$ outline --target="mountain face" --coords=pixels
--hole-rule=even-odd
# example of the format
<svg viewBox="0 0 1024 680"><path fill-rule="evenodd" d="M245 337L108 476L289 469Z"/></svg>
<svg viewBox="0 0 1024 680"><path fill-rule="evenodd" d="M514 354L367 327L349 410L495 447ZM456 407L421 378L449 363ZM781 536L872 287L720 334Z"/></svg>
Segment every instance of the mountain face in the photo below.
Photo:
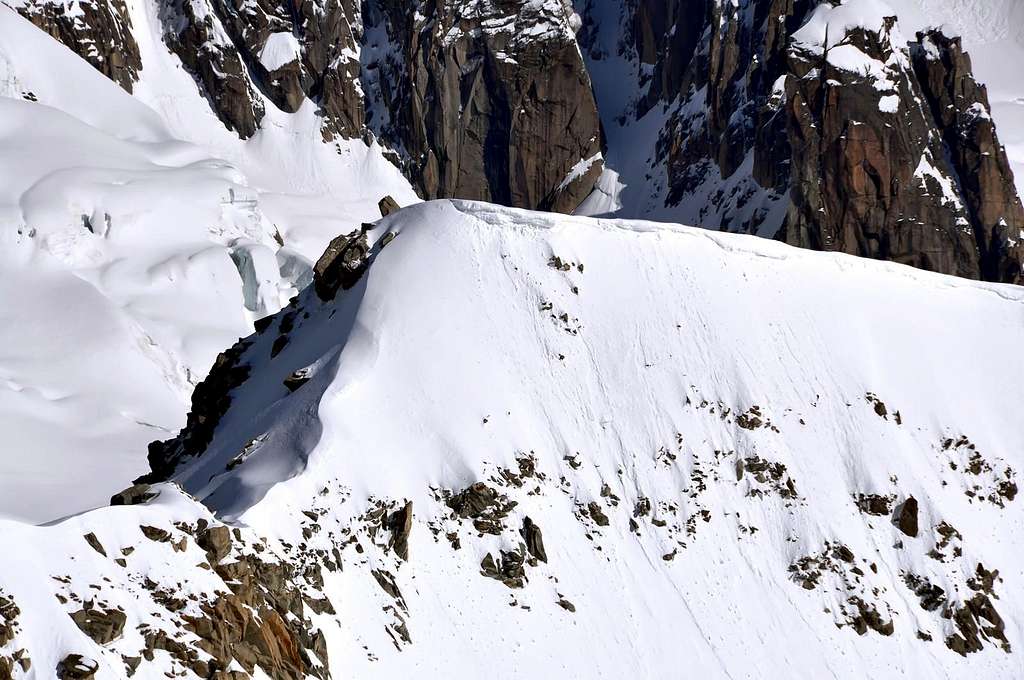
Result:
<svg viewBox="0 0 1024 680"><path fill-rule="evenodd" d="M635 67L640 91L631 114L640 120L659 107L667 120L658 133L652 164L664 165L661 190L666 205L683 207L692 223L774 237L797 246L896 261L959 276L1019 282L1021 206L1005 153L996 138L984 86L977 84L959 42L933 30L908 41L889 7L877 2L636 2L617 20L610 3L594 0L587 4L592 21L582 39L594 63L623 58Z"/></svg>
<svg viewBox="0 0 1024 680"><path fill-rule="evenodd" d="M1019 284L1023 218L1012 175L1024 146L1011 67L993 70L992 32L1011 65L1015 32L997 30L1021 9L1007 1L909 0L892 8L879 1L513 0L222 2L218 0L0 0L0 429L0 680L491 677L924 678L1019 680L1024 639L1024 519L1021 507L1024 293ZM919 13L957 11L962 41ZM971 67L997 78L987 91Z"/></svg>
<svg viewBox="0 0 1024 680"><path fill-rule="evenodd" d="M806 248L855 254L975 279L1020 283L1024 219L1008 158L996 135L985 88L976 81L959 41L936 30L905 37L893 10L877 0L745 0L739 3L702 0L555 0L410 2L337 0L284 3L183 0L159 7L163 41L190 74L224 126L246 140L260 130L268 106L293 114L307 101L315 105L324 140L373 138L381 142L423 199L458 197L527 208L595 214L616 206L625 217L657 216L716 229L755 233ZM61 0L33 0L15 7L130 92L142 66L123 1L98 0L79 13ZM645 154L645 166L626 171L627 161L603 174L606 156L622 157ZM638 195L630 206L617 205L616 179Z"/></svg>
<svg viewBox="0 0 1024 680"><path fill-rule="evenodd" d="M194 396L189 422L178 436L151 447L152 474L99 509L41 528L4 522L0 555L1 667L63 677L502 677L673 677L682 667L707 678L766 677L783 668L811 677L1016 678L1020 670L1022 516L1018 489L1024 439L1018 426L1022 383L1009 365L1024 340L1019 320L1024 299L1019 288L967 281L832 253L811 253L762 239L666 225L530 213L475 203L440 201L413 206L336 240L316 267L315 283L222 355Z"/></svg>

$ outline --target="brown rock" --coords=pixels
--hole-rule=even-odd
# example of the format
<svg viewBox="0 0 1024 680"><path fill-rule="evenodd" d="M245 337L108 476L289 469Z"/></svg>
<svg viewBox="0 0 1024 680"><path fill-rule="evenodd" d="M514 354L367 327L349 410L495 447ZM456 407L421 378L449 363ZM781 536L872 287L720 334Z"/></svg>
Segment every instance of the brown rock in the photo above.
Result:
<svg viewBox="0 0 1024 680"><path fill-rule="evenodd" d="M112 496L110 503L112 506L133 505L141 504L145 503L158 495L148 484L136 484L131 487L120 492Z"/></svg>
<svg viewBox="0 0 1024 680"><path fill-rule="evenodd" d="M206 553L211 565L219 564L222 560L230 554L232 546L231 536L229 528L225 526L213 526L204 529L197 533L196 538L197 543Z"/></svg>
<svg viewBox="0 0 1024 680"><path fill-rule="evenodd" d="M68 654L58 665L56 671L56 675L59 680L89 680L94 677L99 667L97 662L89 658L79 654Z"/></svg>
<svg viewBox="0 0 1024 680"><path fill-rule="evenodd" d="M529 517L525 517L520 532L526 544L528 553L538 560L546 563L548 561L545 549L541 530Z"/></svg>
<svg viewBox="0 0 1024 680"><path fill-rule="evenodd" d="M610 522L607 516L603 511L600 505L596 502L591 501L587 506L588 512L592 520L599 526L608 526Z"/></svg>
<svg viewBox="0 0 1024 680"><path fill-rule="evenodd" d="M910 537L918 537L918 501L911 495L899 508L896 512L895 522L898 528L906 535Z"/></svg>
<svg viewBox="0 0 1024 680"><path fill-rule="evenodd" d="M601 150L600 122L588 74L561 3L539 3L522 0L475 5L472 13L452 4L411 5L403 0L383 0L379 28L386 30L392 44L402 45L402 59L375 65L383 74L372 83L379 88L378 98L391 103L391 119L380 133L396 147L406 149L405 169L424 198L452 197L481 200L520 207L572 211L589 193L602 169L600 160L583 169L582 161L596 158ZM527 41L519 38L527 29L533 34ZM582 171L573 179L573 168L579 165Z"/></svg>
<svg viewBox="0 0 1024 680"><path fill-rule="evenodd" d="M117 639L122 635L126 621L126 616L123 612L116 610L105 611L89 607L75 612L70 615L78 627L92 639L99 644L106 644Z"/></svg>
<svg viewBox="0 0 1024 680"><path fill-rule="evenodd" d="M98 539L92 531L83 536L87 543L98 553L105 557L108 555Z"/></svg>
<svg viewBox="0 0 1024 680"><path fill-rule="evenodd" d="M412 507L412 501L407 501L403 508L391 514L388 519L387 526L391 533L390 545L401 559L407 561L409 557L409 549L408 540L411 532L413 516Z"/></svg>
<svg viewBox="0 0 1024 680"><path fill-rule="evenodd" d="M379 210L382 217L387 217L401 209L401 207L394 198L389 195L387 195L380 199L378 204Z"/></svg>

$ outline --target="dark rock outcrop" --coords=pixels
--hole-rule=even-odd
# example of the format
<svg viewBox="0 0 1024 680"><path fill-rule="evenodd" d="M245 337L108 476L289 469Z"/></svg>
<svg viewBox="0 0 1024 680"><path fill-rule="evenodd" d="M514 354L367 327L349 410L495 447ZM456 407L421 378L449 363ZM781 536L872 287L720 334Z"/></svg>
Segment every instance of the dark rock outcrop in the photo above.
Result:
<svg viewBox="0 0 1024 680"><path fill-rule="evenodd" d="M257 2L233 3L222 0L181 0L164 13L165 40L199 80L219 118L245 139L255 133L264 113L257 91L261 92L279 109L293 114L307 98L318 105L325 141L336 136L358 137L362 130L363 108L359 85L358 39L360 22L359 4L350 0L299 0L287 3Z"/></svg>
<svg viewBox="0 0 1024 680"><path fill-rule="evenodd" d="M950 153L950 160L969 215L980 256L981 277L987 280L1021 284L1021 265L1024 260L1024 241L1017 236L1024 221L1024 210L1016 190L1006 154L999 142L991 115L986 88L974 79L970 57L963 51L959 37L950 38L935 30L917 34L917 41L911 52L914 68L933 117Z"/></svg>
<svg viewBox="0 0 1024 680"><path fill-rule="evenodd" d="M453 197L482 200L520 207L570 211L589 193L602 169L600 124L588 74L570 26L571 10L566 4L513 1L496 3L456 2L441 3L376 0L365 20L386 33L393 53L372 63L366 83L374 100L384 105L369 121L372 129L393 147L406 150L402 164L424 198Z"/></svg>
<svg viewBox="0 0 1024 680"><path fill-rule="evenodd" d="M56 677L60 680L89 680L94 677L99 668L98 663L94 660L79 654L69 654L59 663L56 669Z"/></svg>
<svg viewBox="0 0 1024 680"><path fill-rule="evenodd" d="M525 517L522 528L520 532L525 542L528 553L533 557L538 560L546 563L548 561L541 530L529 517Z"/></svg>
<svg viewBox="0 0 1024 680"><path fill-rule="evenodd" d="M795 47L788 52L789 73L785 80L786 113L791 160L791 202L781 236L792 245L848 253L909 264L916 267L978 279L981 266L968 215L952 180L954 174L928 112L912 104L921 94L912 70L902 63L902 46L892 43L897 19L890 17L876 30L858 27L834 39L839 43ZM863 73L847 70L845 62L829 56L833 50L855 50L885 67L879 72Z"/></svg>
<svg viewBox="0 0 1024 680"><path fill-rule="evenodd" d="M959 42L932 30L908 46L900 40L895 17L869 19L864 26L831 25L823 38L807 27L810 17L827 20L836 2L809 0L746 0L730 3L690 0L630 0L621 30L620 53L636 63L639 93L629 114L639 118L660 106L669 117L651 161L666 168L667 182L655 196L702 226L773 236L799 247L849 253L967 277L1010 282L1020 281L1021 245L1015 241L1024 221L1005 153L996 138L984 89L976 83ZM608 16L608 0L588 0L580 41L594 64L606 58L596 38L599 20Z"/></svg>
<svg viewBox="0 0 1024 680"><path fill-rule="evenodd" d="M370 250L366 234L367 224L362 229L333 239L314 267L314 287L319 297L324 301L333 299L339 289L346 290L352 287L360 278L368 265Z"/></svg>
<svg viewBox="0 0 1024 680"><path fill-rule="evenodd" d="M244 140L255 134L265 113L264 107L252 85L244 63L234 44L224 34L224 30L217 17L202 0L175 0L162 6L162 19L165 30L164 40L168 46L181 60L186 69L191 73L216 114L227 129L234 131Z"/></svg>
<svg viewBox="0 0 1024 680"><path fill-rule="evenodd" d="M86 607L70 615L77 626L87 635L99 644L105 644L113 641L121 637L127 618L123 612L116 610L105 610L92 607Z"/></svg>
<svg viewBox="0 0 1024 680"><path fill-rule="evenodd" d="M113 506L121 506L142 504L154 498L158 495L148 484L138 483L112 496L110 503Z"/></svg>
<svg viewBox="0 0 1024 680"><path fill-rule="evenodd" d="M387 195L382 197L378 203L378 207L382 217L386 217L396 212L402 208L395 199L391 195Z"/></svg>
<svg viewBox="0 0 1024 680"><path fill-rule="evenodd" d="M919 509L917 500L912 495L897 509L895 519L896 526L906 535L910 537L917 537L919 530L918 513Z"/></svg>
<svg viewBox="0 0 1024 680"><path fill-rule="evenodd" d="M408 501L401 509L393 513L388 517L387 526L391 534L389 545L402 560L409 560L409 549L408 540L411 533L413 516L412 507L412 502Z"/></svg>
<svg viewBox="0 0 1024 680"><path fill-rule="evenodd" d="M231 391L248 379L251 368L241 362L242 355L251 344L251 340L241 340L233 346L218 356L206 379L197 385L193 393L191 408L184 427L176 438L164 441L153 441L148 448L148 461L152 471L136 480L136 485L166 481L182 461L202 453L212 440L217 425L231 404Z"/></svg>

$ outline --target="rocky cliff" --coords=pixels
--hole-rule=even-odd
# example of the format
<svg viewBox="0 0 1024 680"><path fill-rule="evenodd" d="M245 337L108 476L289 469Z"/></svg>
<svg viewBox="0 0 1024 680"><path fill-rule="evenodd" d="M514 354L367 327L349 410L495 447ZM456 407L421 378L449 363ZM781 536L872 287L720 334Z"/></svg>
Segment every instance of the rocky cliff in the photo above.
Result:
<svg viewBox="0 0 1024 680"><path fill-rule="evenodd" d="M381 33L401 56L383 67L391 70L376 81L383 89L379 100L389 102L390 124L381 126L383 137L405 151L411 176L426 198L457 196L518 206L570 211L588 194L602 168L599 121L589 78L575 39L572 9L559 2L466 3L451 0L437 3L379 2Z"/></svg>
<svg viewBox="0 0 1024 680"><path fill-rule="evenodd" d="M976 82L959 42L933 30L910 41L901 34L897 18L881 3L855 1L751 0L736 3L678 0L670 3L634 0L617 14L602 0L585 3L583 42L593 67L614 58L633 66L638 94L616 124L626 126L657 113L664 116L648 165L665 175L654 179L654 200L707 227L762 234L800 246L896 261L971 278L1019 283L1021 256L1017 235L1024 223L1006 155L996 136L983 86ZM601 42L600 32L612 30L615 40Z"/></svg>

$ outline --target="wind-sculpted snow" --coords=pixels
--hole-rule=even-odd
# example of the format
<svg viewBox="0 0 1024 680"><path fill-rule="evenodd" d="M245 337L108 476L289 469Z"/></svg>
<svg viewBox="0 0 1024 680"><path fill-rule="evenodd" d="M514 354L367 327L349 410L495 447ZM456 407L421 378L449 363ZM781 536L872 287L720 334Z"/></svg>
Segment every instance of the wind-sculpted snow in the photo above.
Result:
<svg viewBox="0 0 1024 680"><path fill-rule="evenodd" d="M152 42L140 41L149 69L132 96L7 7L0 7L0 237L5 245L0 258L4 355L0 368L0 421L8 432L8 454L0 459L0 515L43 522L104 503L126 480L145 471L145 444L181 427L190 394L220 349L252 331L252 321L276 311L311 280L311 265L332 236L378 214L377 200L392 193L404 204L416 198L395 169L364 145L323 147L317 125L276 128L245 145L224 131L205 125L191 102L152 58ZM287 140L314 138L318 147L283 155L278 135ZM160 81L159 113L142 102ZM146 15L139 12L134 21L138 36L145 36ZM193 124L185 142L178 135L190 120Z"/></svg>
<svg viewBox="0 0 1024 680"><path fill-rule="evenodd" d="M601 676L672 677L683 665L706 677L770 677L784 670L808 677L1014 677L1019 668L1020 500L1016 498L1023 440L1015 423L1022 390L1018 366L1024 296L1017 287L980 284L842 255L816 254L757 239L664 225L552 216L444 200L408 208L374 225L363 278L326 299L313 288L225 355L235 379L210 385L192 411L214 427L208 443L179 457L170 478L225 520L294 547L307 563L329 554L345 568L325 575L324 589L342 624L323 627L335 677L459 674Z"/></svg>

